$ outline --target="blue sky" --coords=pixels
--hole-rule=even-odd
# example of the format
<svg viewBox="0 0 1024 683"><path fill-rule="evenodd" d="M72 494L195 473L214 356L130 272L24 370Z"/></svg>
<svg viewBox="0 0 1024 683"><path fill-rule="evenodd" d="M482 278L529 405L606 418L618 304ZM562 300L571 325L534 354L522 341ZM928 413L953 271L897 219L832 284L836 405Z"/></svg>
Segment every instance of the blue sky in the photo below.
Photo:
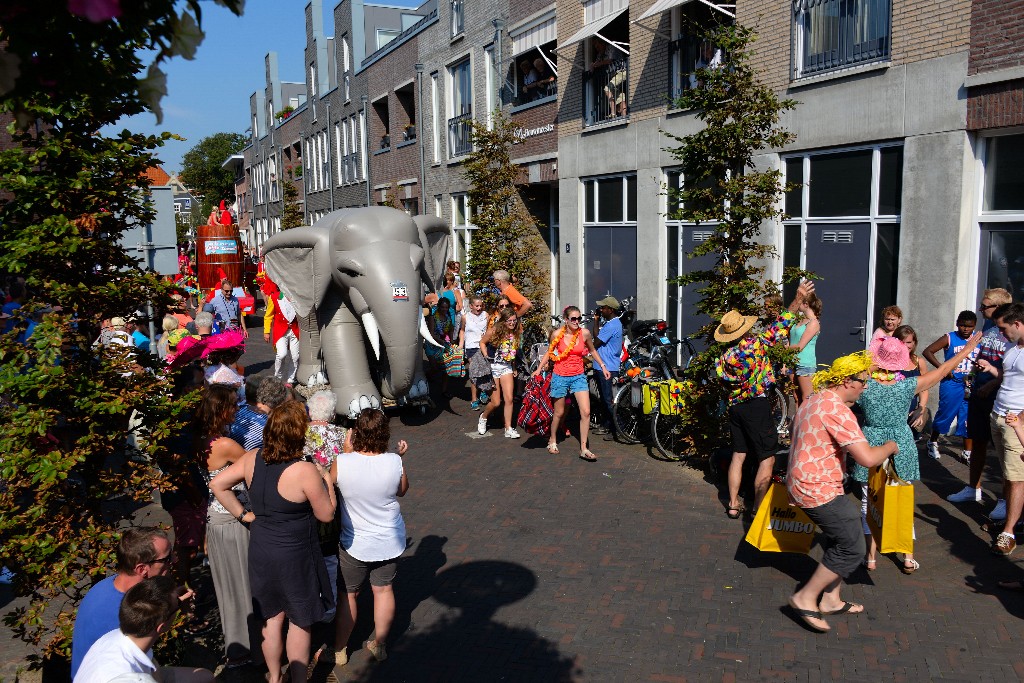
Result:
<svg viewBox="0 0 1024 683"><path fill-rule="evenodd" d="M176 58L162 65L168 76L168 94L162 101L164 119L158 126L154 115L146 114L127 119L116 127L146 133L168 131L187 138L184 142L168 141L159 154L167 173L180 172L182 156L203 138L218 132L244 132L249 126L249 97L253 92L264 88L264 56L269 52L277 52L281 80L301 82L304 76L303 55L305 39L304 10L309 0L247 0L244 15L239 17L213 2L202 2L204 39L192 61ZM323 0L325 34L333 35L332 15L337 0ZM389 5L414 7L421 3L410 0L386 0Z"/></svg>

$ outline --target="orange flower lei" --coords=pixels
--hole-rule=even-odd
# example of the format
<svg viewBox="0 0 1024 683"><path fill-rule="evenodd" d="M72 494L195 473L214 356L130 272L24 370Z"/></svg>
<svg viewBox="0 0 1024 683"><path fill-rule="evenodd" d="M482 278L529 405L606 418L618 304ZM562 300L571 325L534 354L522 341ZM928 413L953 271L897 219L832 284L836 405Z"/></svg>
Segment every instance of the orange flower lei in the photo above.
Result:
<svg viewBox="0 0 1024 683"><path fill-rule="evenodd" d="M567 328L563 326L561 330L557 333L550 346L548 351L548 355L554 362L558 362L566 358L575 347L582 332L582 327L578 328L574 334L565 350L560 354L555 351L559 343L564 338Z"/></svg>

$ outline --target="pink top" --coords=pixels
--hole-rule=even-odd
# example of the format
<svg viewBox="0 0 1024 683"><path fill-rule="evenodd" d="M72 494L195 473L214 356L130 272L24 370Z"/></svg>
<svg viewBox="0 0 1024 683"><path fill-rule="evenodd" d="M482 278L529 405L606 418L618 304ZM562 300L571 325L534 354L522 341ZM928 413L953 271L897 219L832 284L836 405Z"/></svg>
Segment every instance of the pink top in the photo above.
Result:
<svg viewBox="0 0 1024 683"><path fill-rule="evenodd" d="M811 508L823 505L843 494L843 477L845 469L845 460L841 451L848 445L866 440L852 412L834 391L826 389L811 396L798 410L794 419L787 482L787 487L792 501L801 508Z"/></svg>

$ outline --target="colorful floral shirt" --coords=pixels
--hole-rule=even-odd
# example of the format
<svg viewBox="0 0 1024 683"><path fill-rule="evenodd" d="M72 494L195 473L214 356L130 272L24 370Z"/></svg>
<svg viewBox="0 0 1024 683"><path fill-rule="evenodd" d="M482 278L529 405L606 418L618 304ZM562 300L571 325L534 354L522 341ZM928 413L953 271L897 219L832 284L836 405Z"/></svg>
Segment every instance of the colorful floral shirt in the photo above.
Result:
<svg viewBox="0 0 1024 683"><path fill-rule="evenodd" d="M510 364L515 360L517 353L516 339L506 337L498 346L494 356L494 359L503 363Z"/></svg>
<svg viewBox="0 0 1024 683"><path fill-rule="evenodd" d="M345 433L345 428L334 424L320 425L311 424L307 428L306 438L303 453L304 457L311 457L324 468L329 468L337 457L342 452Z"/></svg>
<svg viewBox="0 0 1024 683"><path fill-rule="evenodd" d="M789 459L789 470L786 483L792 501L801 508L813 508L827 503L843 494L843 477L845 469L845 459L841 454L842 449L852 444L866 440L851 410L839 398L834 391L825 390L810 396L795 414L792 432L792 442Z"/></svg>
<svg viewBox="0 0 1024 683"><path fill-rule="evenodd" d="M766 394L770 384L774 384L775 380L770 360L767 355L768 348L780 342L787 342L788 332L796 321L796 315L786 310L771 324L758 334L744 337L720 357L716 362L715 368L719 377L730 384L728 404L735 405Z"/></svg>

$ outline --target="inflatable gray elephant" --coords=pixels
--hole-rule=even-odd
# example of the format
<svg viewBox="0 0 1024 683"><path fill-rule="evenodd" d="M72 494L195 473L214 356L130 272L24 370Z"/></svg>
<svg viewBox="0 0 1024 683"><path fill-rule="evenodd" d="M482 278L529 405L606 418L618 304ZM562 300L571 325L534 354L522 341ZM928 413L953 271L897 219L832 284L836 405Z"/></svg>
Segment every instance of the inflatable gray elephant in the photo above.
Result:
<svg viewBox="0 0 1024 683"><path fill-rule="evenodd" d="M303 383L316 384L322 368L337 398L337 414L355 417L361 409L381 406L381 395L394 400L425 397L430 392L422 369L422 337L435 346L420 308L423 293L437 291L450 244L450 227L434 216L411 216L394 208L376 206L339 210L326 215L311 226L294 228L278 233L263 243L266 272L292 302L300 319L300 361L297 377Z"/></svg>

